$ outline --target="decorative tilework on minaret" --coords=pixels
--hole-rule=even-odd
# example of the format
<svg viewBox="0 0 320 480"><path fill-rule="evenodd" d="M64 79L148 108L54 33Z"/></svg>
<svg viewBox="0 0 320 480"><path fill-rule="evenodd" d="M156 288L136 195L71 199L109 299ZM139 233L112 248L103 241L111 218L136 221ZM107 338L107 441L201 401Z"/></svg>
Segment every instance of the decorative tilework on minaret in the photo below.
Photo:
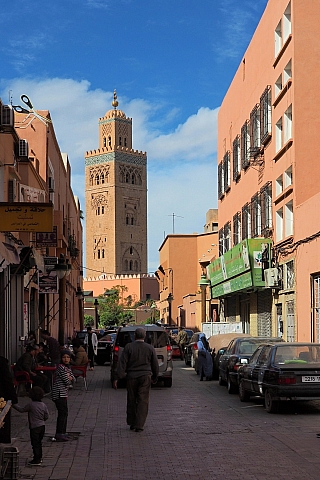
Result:
<svg viewBox="0 0 320 480"><path fill-rule="evenodd" d="M115 90L112 104L114 108L108 111L105 116L99 119L99 149L86 152L85 159L86 239L86 260L87 276L98 276L100 272L110 274L134 274L147 272L147 177L146 173L147 159L146 153L132 149L132 119L127 117L123 111L117 109L118 105L117 95Z"/></svg>

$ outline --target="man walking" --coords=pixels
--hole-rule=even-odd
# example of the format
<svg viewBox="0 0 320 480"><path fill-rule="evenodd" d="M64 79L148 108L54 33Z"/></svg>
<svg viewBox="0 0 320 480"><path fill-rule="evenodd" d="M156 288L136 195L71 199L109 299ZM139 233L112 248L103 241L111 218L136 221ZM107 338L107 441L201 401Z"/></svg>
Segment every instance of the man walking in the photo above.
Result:
<svg viewBox="0 0 320 480"><path fill-rule="evenodd" d="M90 326L88 327L87 328L87 332L84 341L84 343L87 347L87 355L90 362L90 369L88 370L94 370L94 359L97 354L98 339L96 333L92 332L92 328Z"/></svg>
<svg viewBox="0 0 320 480"><path fill-rule="evenodd" d="M120 358L117 369L117 378L121 379L126 376L127 384L127 424L130 425L130 430L137 432L143 431L144 425L147 417L151 384L156 382L159 371L158 361L156 352L153 346L145 342L146 333L145 329L138 327L134 332L135 341L126 345ZM115 380L113 386L117 390L117 380Z"/></svg>
<svg viewBox="0 0 320 480"><path fill-rule="evenodd" d="M179 332L177 338L177 342L179 346L180 350L181 359L185 358L184 357L184 353L185 347L189 340L187 333L181 325L179 328Z"/></svg>

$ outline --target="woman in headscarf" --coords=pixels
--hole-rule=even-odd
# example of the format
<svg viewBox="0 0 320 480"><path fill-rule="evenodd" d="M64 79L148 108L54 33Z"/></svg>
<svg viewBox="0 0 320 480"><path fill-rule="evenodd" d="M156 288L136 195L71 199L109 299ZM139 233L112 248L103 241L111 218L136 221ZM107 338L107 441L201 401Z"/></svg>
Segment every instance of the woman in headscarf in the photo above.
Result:
<svg viewBox="0 0 320 480"><path fill-rule="evenodd" d="M206 377L206 380L211 380L212 376L212 359L211 355L209 351L209 344L206 338L205 334L200 334L199 339L197 343L198 347L198 369L200 376L200 381L203 381L203 378Z"/></svg>

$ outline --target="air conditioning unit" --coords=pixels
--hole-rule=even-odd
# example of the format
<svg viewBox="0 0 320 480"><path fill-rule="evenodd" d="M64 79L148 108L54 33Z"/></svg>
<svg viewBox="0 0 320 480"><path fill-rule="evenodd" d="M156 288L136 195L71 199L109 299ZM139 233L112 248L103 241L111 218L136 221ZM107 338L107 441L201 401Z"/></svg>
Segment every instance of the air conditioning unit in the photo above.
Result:
<svg viewBox="0 0 320 480"><path fill-rule="evenodd" d="M14 125L14 111L11 105L1 105L0 120L0 125L3 126L9 126L13 127Z"/></svg>
<svg viewBox="0 0 320 480"><path fill-rule="evenodd" d="M29 154L28 142L26 140L22 139L21 139L19 141L19 149L18 156L24 158L28 158Z"/></svg>
<svg viewBox="0 0 320 480"><path fill-rule="evenodd" d="M279 275L278 270L279 269L275 268L264 269L265 287L268 288L275 288L279 287Z"/></svg>
<svg viewBox="0 0 320 480"><path fill-rule="evenodd" d="M54 179L53 177L50 177L48 178L49 192L54 192Z"/></svg>

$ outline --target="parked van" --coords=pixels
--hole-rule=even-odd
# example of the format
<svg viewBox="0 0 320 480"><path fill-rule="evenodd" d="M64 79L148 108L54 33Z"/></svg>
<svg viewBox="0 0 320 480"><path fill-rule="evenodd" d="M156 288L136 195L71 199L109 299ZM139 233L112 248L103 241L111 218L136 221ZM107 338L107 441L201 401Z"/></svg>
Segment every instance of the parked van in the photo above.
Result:
<svg viewBox="0 0 320 480"><path fill-rule="evenodd" d="M121 327L118 329L113 348L111 363L111 382L113 383L114 380L118 362L125 346L128 343L134 342L134 332L139 327L143 327L146 331L146 335L145 342L149 343L155 348L157 355L159 367L159 374L158 379L163 381L165 387L172 387L172 372L173 368L172 355L172 348L169 337L163 328L155 325L130 325L132 326Z"/></svg>

